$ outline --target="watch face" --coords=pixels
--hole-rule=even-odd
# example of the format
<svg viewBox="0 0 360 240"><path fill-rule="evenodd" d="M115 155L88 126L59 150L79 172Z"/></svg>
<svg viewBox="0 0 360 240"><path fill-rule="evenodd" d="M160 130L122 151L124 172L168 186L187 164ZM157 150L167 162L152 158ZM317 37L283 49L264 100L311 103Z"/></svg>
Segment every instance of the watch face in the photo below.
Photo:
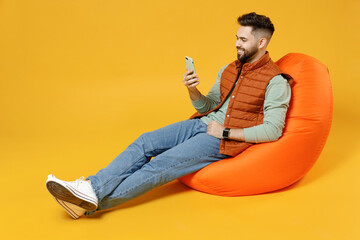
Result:
<svg viewBox="0 0 360 240"><path fill-rule="evenodd" d="M225 128L223 131L223 138L226 139L228 138L229 133L230 129L229 128Z"/></svg>

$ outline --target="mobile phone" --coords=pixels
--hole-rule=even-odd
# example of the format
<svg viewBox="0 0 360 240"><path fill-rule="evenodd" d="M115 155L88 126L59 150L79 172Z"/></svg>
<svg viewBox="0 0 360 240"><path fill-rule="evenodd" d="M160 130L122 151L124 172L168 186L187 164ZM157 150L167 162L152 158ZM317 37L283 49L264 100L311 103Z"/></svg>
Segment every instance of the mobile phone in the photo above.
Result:
<svg viewBox="0 0 360 240"><path fill-rule="evenodd" d="M195 74L195 69L193 59L189 57L185 56L186 66L186 68L188 71L193 70L193 74Z"/></svg>

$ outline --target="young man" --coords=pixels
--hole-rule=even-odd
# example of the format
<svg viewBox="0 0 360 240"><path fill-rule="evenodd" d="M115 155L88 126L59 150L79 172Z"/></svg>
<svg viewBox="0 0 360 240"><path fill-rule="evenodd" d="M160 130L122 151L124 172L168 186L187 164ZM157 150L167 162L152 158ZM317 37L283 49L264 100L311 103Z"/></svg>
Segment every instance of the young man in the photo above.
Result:
<svg viewBox="0 0 360 240"><path fill-rule="evenodd" d="M75 219L84 214L89 215L96 211L111 208L134 198L148 191L178 178L196 171L214 162L239 154L254 143L274 141L281 136L290 99L291 91L288 81L291 77L282 72L280 68L271 60L266 49L274 31L274 27L269 18L255 13L249 13L238 18L239 28L236 35L237 60L227 65L220 70L216 81L209 93L204 97L197 88L200 79L191 71L186 72L183 77L183 81L188 90L193 105L197 111L190 119L173 124L152 132L143 134L105 168L99 171L96 175L70 182L62 181L49 174L46 186L57 202Z"/></svg>

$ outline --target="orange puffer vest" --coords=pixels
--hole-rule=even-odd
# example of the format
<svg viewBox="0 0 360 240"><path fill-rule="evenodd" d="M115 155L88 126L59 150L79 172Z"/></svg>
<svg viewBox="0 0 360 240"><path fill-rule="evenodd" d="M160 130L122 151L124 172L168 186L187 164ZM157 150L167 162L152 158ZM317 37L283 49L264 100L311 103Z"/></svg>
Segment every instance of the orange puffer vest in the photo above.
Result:
<svg viewBox="0 0 360 240"><path fill-rule="evenodd" d="M232 90L237 79L239 79L232 94L227 111L224 124L225 128L246 128L262 124L264 116L263 113L263 107L265 98L266 88L270 80L275 76L281 74L289 81L292 80L291 76L283 72L270 58L268 51L267 53L254 63L247 63L243 64L237 60L229 64L225 69L222 74L220 82L221 102L217 107L203 114L196 113L190 117L192 118L199 118L219 109L225 101L231 90ZM220 149L219 153L227 155L235 156L253 144L251 143L229 140L221 140Z"/></svg>

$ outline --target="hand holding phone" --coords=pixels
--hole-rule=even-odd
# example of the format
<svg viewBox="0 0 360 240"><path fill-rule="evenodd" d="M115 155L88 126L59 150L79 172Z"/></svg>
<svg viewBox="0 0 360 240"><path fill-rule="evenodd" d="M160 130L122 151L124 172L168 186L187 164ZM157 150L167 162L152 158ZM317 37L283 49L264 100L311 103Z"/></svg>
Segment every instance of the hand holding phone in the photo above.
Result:
<svg viewBox="0 0 360 240"><path fill-rule="evenodd" d="M184 84L184 85L190 89L190 88L194 88L196 86L201 82L197 81L200 79L198 77L197 79L197 74L195 73L195 69L193 59L189 57L185 56L186 65L187 73L184 74L184 80L183 78Z"/></svg>

